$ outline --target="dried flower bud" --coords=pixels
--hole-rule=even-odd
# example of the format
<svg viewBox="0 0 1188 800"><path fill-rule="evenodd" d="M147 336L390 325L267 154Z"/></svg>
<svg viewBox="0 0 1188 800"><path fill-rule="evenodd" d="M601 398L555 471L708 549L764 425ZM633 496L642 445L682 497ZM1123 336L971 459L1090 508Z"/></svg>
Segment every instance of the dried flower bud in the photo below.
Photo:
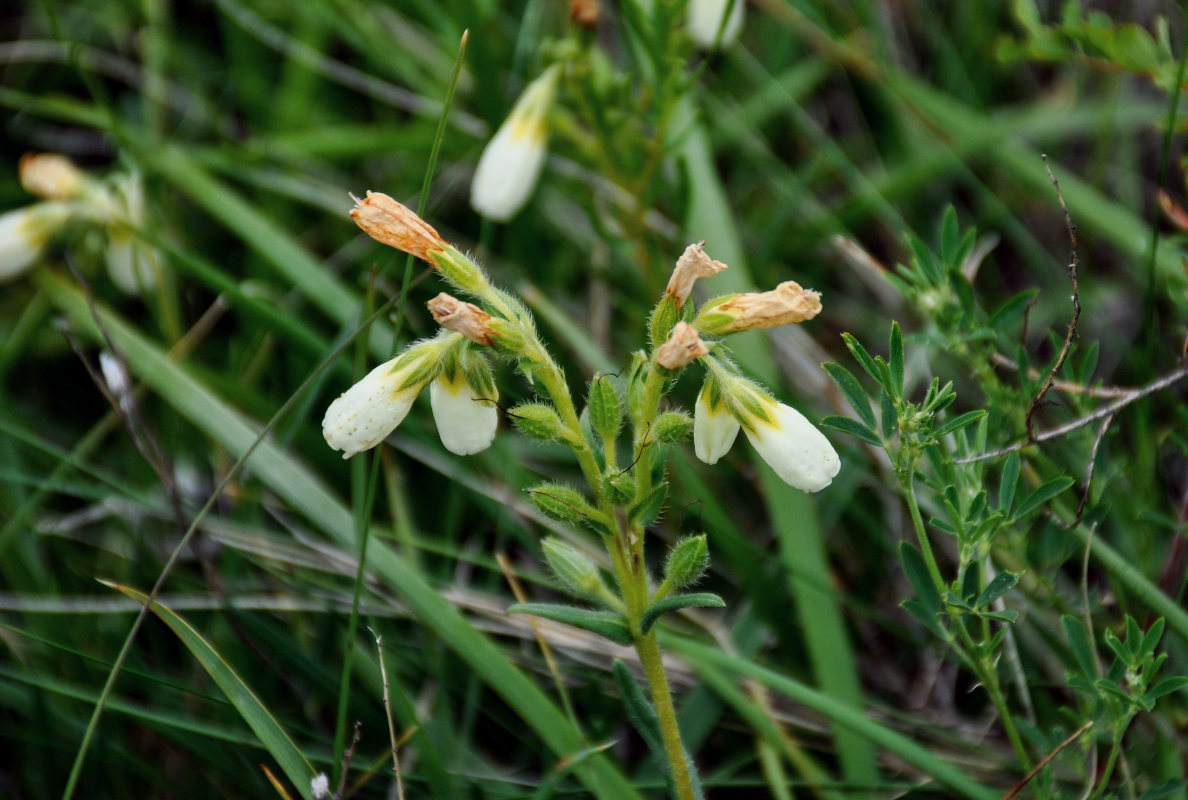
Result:
<svg viewBox="0 0 1188 800"><path fill-rule="evenodd" d="M666 288L666 294L671 296L677 309L681 308L687 299L696 280L700 278L712 276L727 268L727 264L711 259L704 251L704 241L689 245L678 260Z"/></svg>
<svg viewBox="0 0 1188 800"><path fill-rule="evenodd" d="M87 179L82 171L68 158L62 155L50 153L41 154L27 153L20 159L19 166L20 182L25 189L32 194L51 200L65 200L75 198L80 194Z"/></svg>
<svg viewBox="0 0 1188 800"><path fill-rule="evenodd" d="M674 326L668 340L658 349L656 360L659 365L671 370L682 368L698 358L703 357L708 354L708 349L699 336L697 330L685 322L681 321Z"/></svg>
<svg viewBox="0 0 1188 800"><path fill-rule="evenodd" d="M445 249L446 244L435 229L409 209L386 194L368 191L363 201L356 198L356 206L349 213L359 227L376 240L426 261L430 261L430 254Z"/></svg>
<svg viewBox="0 0 1188 800"><path fill-rule="evenodd" d="M492 316L476 305L462 301L444 292L426 303L435 321L444 328L461 334L471 341L488 347L491 343L491 330L488 323Z"/></svg>
<svg viewBox="0 0 1188 800"><path fill-rule="evenodd" d="M814 318L821 310L820 294L814 290L804 289L794 281L788 281L780 284L775 290L759 293L745 293L724 297L706 304L699 312L693 323L699 330L709 334L719 335L756 328L767 328L802 322Z"/></svg>
<svg viewBox="0 0 1188 800"><path fill-rule="evenodd" d="M598 22L600 11L598 0L570 0L570 19L578 26L590 29L596 28Z"/></svg>

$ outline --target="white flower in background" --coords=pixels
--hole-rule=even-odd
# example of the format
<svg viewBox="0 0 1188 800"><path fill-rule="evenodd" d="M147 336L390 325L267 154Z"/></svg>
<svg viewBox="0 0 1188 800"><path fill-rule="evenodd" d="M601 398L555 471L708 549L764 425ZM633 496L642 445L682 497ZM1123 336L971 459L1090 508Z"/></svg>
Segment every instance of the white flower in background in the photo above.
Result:
<svg viewBox="0 0 1188 800"><path fill-rule="evenodd" d="M729 0L690 0L687 7L687 29L695 44L705 49L713 48L716 43L724 47L734 41L742 27L744 14L744 0L734 0L731 8ZM723 17L730 6L729 15L719 41L718 34L722 26Z"/></svg>
<svg viewBox="0 0 1188 800"><path fill-rule="evenodd" d="M425 364L436 357L436 352L425 358L428 345L438 345L437 341L415 345L397 358L380 365L331 403L324 415L323 424L323 437L333 450L342 450L345 459L379 444L405 419L417 396L434 375L433 363Z"/></svg>
<svg viewBox="0 0 1188 800"><path fill-rule="evenodd" d="M824 435L798 411L781 403L769 401L770 405L765 410L771 419L765 420L757 416L749 417L744 428L747 437L760 455L784 482L806 492L816 492L828 487L840 470L840 458Z"/></svg>
<svg viewBox="0 0 1188 800"><path fill-rule="evenodd" d="M50 237L70 219L72 213L67 203L45 202L0 214L0 282L11 280L24 272L41 256Z"/></svg>
<svg viewBox="0 0 1188 800"><path fill-rule="evenodd" d="M480 214L495 221L504 222L512 218L528 201L538 180L547 152L548 133L547 118L554 99L556 83L559 75L559 65L553 65L527 87L506 119L482 153L473 178L471 190L471 205Z"/></svg>
<svg viewBox="0 0 1188 800"><path fill-rule="evenodd" d="M46 199L61 200L77 198L92 187L95 182L86 176L68 157L54 153L26 153L19 161L19 175L22 186L30 193Z"/></svg>
<svg viewBox="0 0 1188 800"><path fill-rule="evenodd" d="M311 795L316 800L327 800L331 797L329 783L329 779L326 773L319 773L311 779L310 786Z"/></svg>
<svg viewBox="0 0 1188 800"><path fill-rule="evenodd" d="M702 461L708 464L714 464L729 451L740 429L740 423L728 409L720 396L713 398L716 393L711 387L711 382L708 378L703 385L696 402L694 417L694 447L696 456Z"/></svg>
<svg viewBox="0 0 1188 800"><path fill-rule="evenodd" d="M105 192L105 202L97 207L97 212L108 225L108 244L106 259L109 275L116 287L126 294L136 295L156 287L161 266L157 251L143 242L132 230L143 226L145 218L143 185L137 173L130 173L115 185L112 192Z"/></svg>
<svg viewBox="0 0 1188 800"><path fill-rule="evenodd" d="M497 395L493 396L494 390L480 395L460 373L452 381L443 374L434 380L430 386L430 397L434 419L443 445L456 455L470 455L486 449L494 439L498 423Z"/></svg>

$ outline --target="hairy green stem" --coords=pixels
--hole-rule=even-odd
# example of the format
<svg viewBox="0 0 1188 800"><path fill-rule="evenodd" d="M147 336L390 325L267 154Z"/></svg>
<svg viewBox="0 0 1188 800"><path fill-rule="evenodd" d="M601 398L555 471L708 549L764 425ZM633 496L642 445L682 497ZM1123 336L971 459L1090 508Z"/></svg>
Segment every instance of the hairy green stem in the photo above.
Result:
<svg viewBox="0 0 1188 800"><path fill-rule="evenodd" d="M655 631L636 637L635 646L645 672L659 724L661 735L671 770L677 797L681 800L692 800L696 797L688 764L681 739L674 706Z"/></svg>

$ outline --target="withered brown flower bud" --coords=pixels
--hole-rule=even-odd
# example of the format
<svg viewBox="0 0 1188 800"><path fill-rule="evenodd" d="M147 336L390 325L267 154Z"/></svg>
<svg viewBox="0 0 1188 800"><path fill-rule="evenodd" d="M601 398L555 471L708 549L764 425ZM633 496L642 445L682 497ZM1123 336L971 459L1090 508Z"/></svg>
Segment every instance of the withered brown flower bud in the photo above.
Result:
<svg viewBox="0 0 1188 800"><path fill-rule="evenodd" d="M490 314L473 304L461 300L443 292L426 303L436 322L447 330L460 333L470 340L480 345L489 346L491 342Z"/></svg>
<svg viewBox="0 0 1188 800"><path fill-rule="evenodd" d="M357 204L349 213L359 227L376 240L426 261L430 261L429 253L446 249L446 244L437 231L407 207L385 194L368 191L364 199L355 198Z"/></svg>
<svg viewBox="0 0 1188 800"><path fill-rule="evenodd" d="M809 289L804 289L793 280L780 283L775 290L759 293L746 293L729 296L708 303L700 310L694 323L701 331L715 335L719 335L756 328L767 328L803 322L816 316L822 309L819 292Z"/></svg>
<svg viewBox="0 0 1188 800"><path fill-rule="evenodd" d="M674 326L667 341L657 351L657 363L667 369L674 370L684 367L696 359L707 355L708 349L701 339L696 329L681 320Z"/></svg>
<svg viewBox="0 0 1188 800"><path fill-rule="evenodd" d="M727 268L727 264L711 259L704 251L704 241L689 245L678 260L666 288L666 293L673 298L676 307L680 309L689 296L693 285L697 279L711 276Z"/></svg>

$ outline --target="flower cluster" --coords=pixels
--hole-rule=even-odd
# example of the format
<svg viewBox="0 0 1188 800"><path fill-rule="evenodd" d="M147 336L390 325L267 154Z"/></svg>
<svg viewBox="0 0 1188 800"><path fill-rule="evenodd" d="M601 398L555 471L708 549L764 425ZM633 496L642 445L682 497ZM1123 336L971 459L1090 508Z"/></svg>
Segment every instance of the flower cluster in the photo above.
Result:
<svg viewBox="0 0 1188 800"><path fill-rule="evenodd" d="M19 165L21 184L31 194L43 198L42 202L0 214L0 282L16 278L40 259L50 239L74 220L100 227L106 237L106 263L112 282L124 293L135 294L155 286L161 268L158 253L136 237L135 232L144 222L143 188L138 175L125 172L106 182L90 177L65 156L55 154L25 154Z"/></svg>
<svg viewBox="0 0 1188 800"><path fill-rule="evenodd" d="M810 493L827 487L841 467L838 455L825 437L801 413L777 401L755 382L741 375L720 350L718 337L745 330L802 322L814 318L821 310L819 294L788 280L769 292L726 295L706 302L694 313L684 313L694 282L727 269L705 253L702 242L686 248L652 317L653 351L650 360L640 354L627 390L627 407L638 430L653 429L658 441L678 443L691 426L697 457L714 464L730 449L740 429L783 481ZM491 445L498 423L497 396L487 352L513 357L525 376L560 374L537 338L530 315L514 297L492 286L480 268L406 207L386 195L369 192L350 213L360 227L377 240L429 262L452 285L481 301L481 306L441 293L427 304L442 331L437 337L413 344L398 357L378 367L328 406L323 422L324 439L346 457L378 445L404 420L417 396L428 385L436 425L445 448L459 454L476 453ZM695 361L707 368L690 427L687 417L674 412L654 417L661 387L678 372ZM529 435L586 448L571 412L571 425L548 406L528 403L515 409L516 426ZM608 447L606 461L613 462L613 442L622 419L618 396L605 380L594 381L590 399L591 426ZM612 476L613 489L628 498L634 494L623 472ZM652 407L642 411L638 398L652 391Z"/></svg>

